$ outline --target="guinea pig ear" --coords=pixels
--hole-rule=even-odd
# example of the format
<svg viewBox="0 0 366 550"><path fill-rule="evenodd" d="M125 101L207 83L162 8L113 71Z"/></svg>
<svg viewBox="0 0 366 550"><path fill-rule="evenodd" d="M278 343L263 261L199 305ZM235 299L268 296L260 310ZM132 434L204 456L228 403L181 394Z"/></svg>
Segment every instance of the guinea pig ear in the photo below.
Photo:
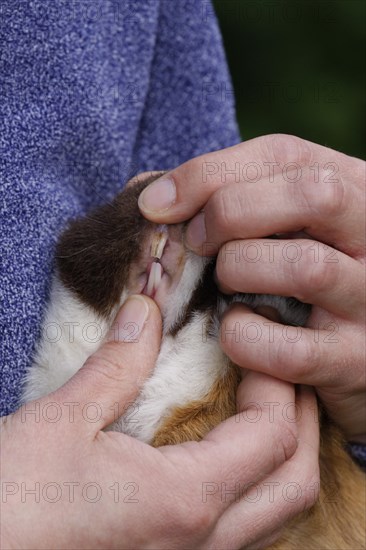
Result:
<svg viewBox="0 0 366 550"><path fill-rule="evenodd" d="M154 181L168 172L169 171L152 171L150 172L143 172L135 176L128 181L125 187L126 189L135 185L144 183L145 185L146 186Z"/></svg>
<svg viewBox="0 0 366 550"><path fill-rule="evenodd" d="M112 202L93 211L83 218L72 221L61 236L56 251L57 266L61 281L68 289L77 294L81 301L92 307L99 314L103 316L109 316L114 306L118 304L124 288L127 282L131 263L138 258L141 252L141 243L144 233L152 223L142 217L138 207L138 197L142 190L150 183L161 176L162 172L156 173L145 173L147 177L141 177L122 191Z"/></svg>

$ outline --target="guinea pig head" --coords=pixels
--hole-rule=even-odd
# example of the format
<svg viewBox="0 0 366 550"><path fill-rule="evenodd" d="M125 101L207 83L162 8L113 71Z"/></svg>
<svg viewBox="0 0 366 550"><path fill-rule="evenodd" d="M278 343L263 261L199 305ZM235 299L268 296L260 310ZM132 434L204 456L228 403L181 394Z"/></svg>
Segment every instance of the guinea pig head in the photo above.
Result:
<svg viewBox="0 0 366 550"><path fill-rule="evenodd" d="M142 190L162 174L161 173L144 177L136 183L131 183L111 202L98 208L84 217L71 222L59 241L56 255L59 274L63 284L83 302L94 309L101 316L109 318L130 294L146 294L156 301L162 312L165 332L171 330L187 312L187 307L197 293L197 289L208 276L210 260L198 256L186 248L184 244L185 223L166 225L158 225L144 218L138 209L138 198Z"/></svg>

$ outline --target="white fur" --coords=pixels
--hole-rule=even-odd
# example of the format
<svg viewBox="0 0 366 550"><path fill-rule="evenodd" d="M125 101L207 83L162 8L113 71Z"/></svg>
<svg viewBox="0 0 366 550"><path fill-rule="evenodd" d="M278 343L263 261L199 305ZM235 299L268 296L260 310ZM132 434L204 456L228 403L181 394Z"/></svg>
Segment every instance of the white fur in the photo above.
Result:
<svg viewBox="0 0 366 550"><path fill-rule="evenodd" d="M150 442L158 427L175 407L186 405L192 401L201 400L209 391L213 384L224 372L227 366L227 362L219 346L216 338L206 337L206 327L209 317L207 313L196 313L191 321L181 329L175 337L168 336L164 339L155 369L151 378L147 380L138 399L114 425L112 428L138 438L143 441Z"/></svg>
<svg viewBox="0 0 366 550"><path fill-rule="evenodd" d="M166 298L163 310L164 326L164 333L166 333L179 321L185 310L191 298L192 292L197 286L203 274L205 265L209 262L209 258L200 257L190 251L186 251L186 259L182 274L175 290L169 295Z"/></svg>
<svg viewBox="0 0 366 550"><path fill-rule="evenodd" d="M44 396L60 387L79 370L89 356L93 354L100 345L108 329L108 324L106 320L100 317L61 284L57 276L53 277L48 308L42 327L42 335L34 359L33 364L26 376L24 392L21 401L26 402ZM71 323L76 323L72 329ZM92 330L96 327L98 332Z"/></svg>
<svg viewBox="0 0 366 550"><path fill-rule="evenodd" d="M200 400L209 392L212 385L226 368L227 363L215 337L206 337L207 314L197 313L190 323L180 330L176 337L164 336L156 366L152 375L145 383L138 399L111 428L125 432L147 442L151 441L159 425L174 407L184 405L194 400ZM31 368L28 373L23 394L23 403L44 396L60 387L81 368L88 356L94 353L105 336L116 312L111 313L109 322L97 316L92 309L85 305L54 276L49 304L42 330L42 336ZM167 298L164 314L164 328L165 332L178 320L189 300L201 277L205 260L192 254L187 259L182 276L176 288ZM99 338L94 342L90 341L93 337L90 323L95 323L100 329ZM56 342L54 337L47 338L47 328L57 328L60 337ZM77 323L74 329L74 340L70 341L69 323ZM127 296L125 291L119 302L123 303ZM85 332L89 325L89 331Z"/></svg>

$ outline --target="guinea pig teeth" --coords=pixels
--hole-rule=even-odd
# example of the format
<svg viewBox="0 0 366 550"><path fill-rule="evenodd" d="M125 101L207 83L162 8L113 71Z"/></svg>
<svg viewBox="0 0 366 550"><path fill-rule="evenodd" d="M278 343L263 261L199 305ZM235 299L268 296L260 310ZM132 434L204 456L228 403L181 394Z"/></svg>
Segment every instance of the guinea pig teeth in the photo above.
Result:
<svg viewBox="0 0 366 550"><path fill-rule="evenodd" d="M161 281L162 275L162 268L161 264L157 261L152 263L149 275L146 289L144 293L149 296L153 296L153 295L156 291Z"/></svg>
<svg viewBox="0 0 366 550"><path fill-rule="evenodd" d="M166 225L159 225L156 232L153 235L151 247L151 256L160 260L163 254L166 243L168 239L168 233Z"/></svg>

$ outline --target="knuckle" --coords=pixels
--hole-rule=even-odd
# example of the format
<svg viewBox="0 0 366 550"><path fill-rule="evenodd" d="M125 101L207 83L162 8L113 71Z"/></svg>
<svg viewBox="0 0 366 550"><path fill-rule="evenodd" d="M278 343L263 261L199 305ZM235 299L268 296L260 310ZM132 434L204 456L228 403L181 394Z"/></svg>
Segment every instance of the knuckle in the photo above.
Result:
<svg viewBox="0 0 366 550"><path fill-rule="evenodd" d="M288 334L283 333L277 342L277 346L270 346L269 365L270 372L278 372L279 376L283 375L285 378L293 383L300 383L308 378L309 372L316 368L319 362L319 353L316 346L313 346L311 338L308 338L305 332L300 328L295 330L301 330L298 339L297 336L294 342Z"/></svg>
<svg viewBox="0 0 366 550"><path fill-rule="evenodd" d="M299 250L301 250L300 261L287 263L289 270L289 276L294 289L295 297L301 301L307 303L311 302L315 294L321 294L330 290L337 284L339 276L339 262L326 262L325 246L318 246L311 243L302 242Z"/></svg>
<svg viewBox="0 0 366 550"><path fill-rule="evenodd" d="M229 248L228 244L225 243L220 249L216 262L216 274L217 278L220 283L228 284L230 285L232 277L233 263L235 260L232 253L231 254L232 247Z"/></svg>
<svg viewBox="0 0 366 550"><path fill-rule="evenodd" d="M214 515L212 511L212 507L206 506L205 508L203 505L196 507L195 514L191 515L190 522L190 532L205 534L209 533L211 529L214 522L214 518L215 514Z"/></svg>
<svg viewBox="0 0 366 550"><path fill-rule="evenodd" d="M334 218L344 213L348 197L345 191L345 187L341 178L331 181L326 180L329 176L328 172L322 169L319 175L319 183L309 180L303 183L299 182L294 188L297 193L297 197L301 206L311 211L320 223L323 219Z"/></svg>
<svg viewBox="0 0 366 550"><path fill-rule="evenodd" d="M319 363L320 363L319 350L317 346L313 345L313 342L311 338L305 337L303 332L303 337L300 342L300 346L297 346L296 355L296 359L293 360L294 363L293 368L296 379L299 383L308 379L309 373L310 372L318 371Z"/></svg>
<svg viewBox="0 0 366 550"><path fill-rule="evenodd" d="M218 235L222 233L226 233L228 228L232 225L235 214L235 210L233 207L233 202L231 198L230 188L221 187L210 198L205 209L207 217L212 221Z"/></svg>
<svg viewBox="0 0 366 550"><path fill-rule="evenodd" d="M293 345L288 343L288 339L285 335L283 331L279 330L278 332L275 332L275 340L272 345L268 346L269 353L268 358L269 368L271 372L282 371L280 372L287 373L291 372L291 368L293 363Z"/></svg>
<svg viewBox="0 0 366 550"><path fill-rule="evenodd" d="M292 422L287 422L283 417L278 423L278 434L276 438L276 445L274 449L275 454L274 459L275 466L278 466L287 461L293 456L296 451L298 445L297 434L297 429L296 424Z"/></svg>
<svg viewBox="0 0 366 550"><path fill-rule="evenodd" d="M209 162L209 159L204 156L198 156L187 161L182 164L172 172L172 176L174 179L178 189L182 189L182 192L186 187L186 183L192 181L196 182L198 179L203 182L205 175L205 168Z"/></svg>
<svg viewBox="0 0 366 550"><path fill-rule="evenodd" d="M125 380L126 376L125 370L119 359L119 356L116 352L115 347L112 342L111 342L104 345L100 352L95 354L88 359L85 364L85 368L91 371L95 377L98 377L102 381L111 382L120 382Z"/></svg>
<svg viewBox="0 0 366 550"><path fill-rule="evenodd" d="M317 194L315 194L316 201L315 202L315 207L320 216L325 217L335 217L340 215L344 211L345 199L346 198L345 189L342 181L339 177L336 181L324 183L320 186L321 191ZM321 181L324 182L326 175L325 171Z"/></svg>
<svg viewBox="0 0 366 550"><path fill-rule="evenodd" d="M206 506L200 505L195 507L194 515L192 512L192 503L190 498L186 503L182 498L179 507L175 507L174 510L170 510L171 521L174 532L180 534L179 538L192 538L192 534L194 534L196 538L200 538L209 533L212 529L215 519L215 514L211 506Z"/></svg>
<svg viewBox="0 0 366 550"><path fill-rule="evenodd" d="M298 137L291 135L278 133L280 134L272 134L264 137L264 152L270 155L277 162L281 165L290 162L294 162L303 166L311 163L313 155L311 145L306 141Z"/></svg>

